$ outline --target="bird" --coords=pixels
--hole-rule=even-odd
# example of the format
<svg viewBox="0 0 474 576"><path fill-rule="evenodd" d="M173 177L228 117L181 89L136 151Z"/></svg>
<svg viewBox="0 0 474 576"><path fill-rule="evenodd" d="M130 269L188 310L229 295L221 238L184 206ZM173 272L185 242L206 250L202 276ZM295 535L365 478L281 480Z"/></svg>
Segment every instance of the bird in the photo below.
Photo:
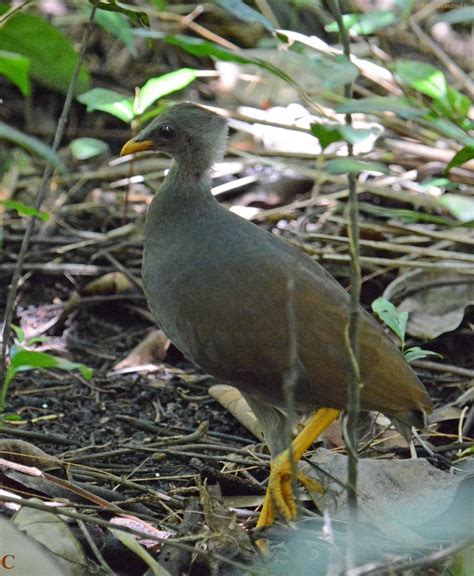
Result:
<svg viewBox="0 0 474 576"><path fill-rule="evenodd" d="M239 389L257 418L271 454L270 477L257 528L270 526L279 515L286 519L296 519L298 511L293 488L295 476L309 488L319 488L297 470L296 464L314 441L346 408L348 380L351 376L351 362L345 341L350 312L350 295L319 263L297 247L228 210L215 199L211 191L212 166L223 159L227 144L228 126L226 118L205 106L189 102L181 102L168 107L122 147L121 156L146 151L164 153L172 158L171 167L149 206L145 224L142 276L145 295L154 320L178 349L210 375ZM404 431L423 426L424 415L432 410L431 400L425 388L378 322L361 305L359 319L359 356L361 387L361 410L382 412ZM312 415L304 428L288 445L287 389L290 384L293 391L292 396L295 411Z"/></svg>

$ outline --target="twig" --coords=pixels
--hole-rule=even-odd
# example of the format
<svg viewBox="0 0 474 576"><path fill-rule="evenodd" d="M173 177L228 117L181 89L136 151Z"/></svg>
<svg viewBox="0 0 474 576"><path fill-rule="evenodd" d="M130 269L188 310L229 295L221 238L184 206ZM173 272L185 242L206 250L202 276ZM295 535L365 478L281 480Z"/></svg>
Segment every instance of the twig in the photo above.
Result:
<svg viewBox="0 0 474 576"><path fill-rule="evenodd" d="M50 262L45 263L29 263L22 265L22 269L29 271L37 271L43 274L71 274L75 276L96 276L104 274L108 272L115 272L116 268L112 266L100 266L85 264ZM6 271L14 269L14 274L18 268L18 264L8 263L0 264L0 270ZM4 345L5 343L5 327L11 320L11 311L9 319L5 313L5 324L3 330ZM15 292L13 299L16 295L16 286L18 279L12 279L12 286L15 285ZM7 300L7 307L9 305ZM13 280L16 282L13 284Z"/></svg>
<svg viewBox="0 0 474 576"><path fill-rule="evenodd" d="M106 562L103 557L85 524L81 519L76 519L77 523L86 541L94 555L96 559L102 568L105 574L107 574L110 576L114 576L114 572Z"/></svg>
<svg viewBox="0 0 474 576"><path fill-rule="evenodd" d="M360 223L360 227L368 230L379 231L384 235L388 232L396 233L397 235L406 234L414 235L428 239L432 238L440 240L447 240L456 243L474 246L474 234L468 236L465 229L460 231L462 233L456 233L453 228L452 231L437 231L414 225L404 225L400 223L381 224L377 224L373 222ZM340 224L345 224L344 220L337 216L329 216L328 221Z"/></svg>
<svg viewBox="0 0 474 576"><path fill-rule="evenodd" d="M447 547L432 553L416 560L410 561L403 557L393 559L389 562L375 562L366 564L350 570L347 572L347 576L361 576L375 572L379 573L387 571L392 571L397 570L398 573L415 568L426 567L439 562L469 546L473 543L472 537L466 538Z"/></svg>
<svg viewBox="0 0 474 576"><path fill-rule="evenodd" d="M358 202L355 175L351 171L348 175L349 201L348 207L349 213L349 246L351 258L351 275L350 316L347 337L347 347L350 355L351 365L351 373L348 388L347 420L344 429L344 435L348 456L347 496L350 522L348 528L347 565L349 569L356 564L357 544L358 505L357 500L357 472L358 458L357 454L358 436L358 420L360 409L360 378L359 355L359 328L361 277L361 271L359 257L359 229ZM337 23L344 54L348 60L352 60L349 37L342 18L339 0L330 0L329 5ZM352 81L344 86L344 95L346 99L351 100L353 93ZM349 158L354 155L353 145L347 141ZM352 117L350 113L345 116L346 124L352 127Z"/></svg>
<svg viewBox="0 0 474 576"><path fill-rule="evenodd" d="M452 365L444 364L440 364L435 362L429 361L423 361L415 361L411 364L416 367L439 372L453 374L461 377L470 378L474 379L474 370L469 369Z"/></svg>
<svg viewBox="0 0 474 576"><path fill-rule="evenodd" d="M275 29L277 29L281 27L275 14L267 0L255 0L256 5L260 11L272 24Z"/></svg>
<svg viewBox="0 0 474 576"><path fill-rule="evenodd" d="M180 24L182 28L188 28L198 35L218 45L231 50L239 50L238 46L230 42L226 39L194 21L194 18L198 15L196 11L197 6L192 12L186 15L172 14L174 13L161 11L153 9L157 18L161 20L176 22ZM145 10L143 11L147 12L149 11Z"/></svg>
<svg viewBox="0 0 474 576"><path fill-rule="evenodd" d="M19 11L26 7L27 5L32 3L33 0L26 0L18 5L14 5L8 10L0 17L0 28L13 16L15 12Z"/></svg>
<svg viewBox="0 0 474 576"><path fill-rule="evenodd" d="M388 268L419 268L437 271L453 271L468 276L474 275L474 266L465 265L460 262L456 263L444 262L430 262L417 260L413 261L408 260L361 256L360 263L368 268L375 265L384 266ZM346 262L350 261L350 256L342 254L327 253L327 250L318 249L309 244L305 244L293 241L289 241L303 249L306 253L318 256L318 260L341 262Z"/></svg>
<svg viewBox="0 0 474 576"><path fill-rule="evenodd" d="M468 262L474 264L474 255L466 253L420 247L404 244L398 244L384 241L360 240L360 246L368 247L373 249L394 252L399 252L413 255L417 257L438 258L448 260L458 260ZM345 244L351 242L348 238L341 236L334 236L329 234L317 233L312 233L305 235L305 239L310 240L324 240L330 242L335 242Z"/></svg>
<svg viewBox="0 0 474 576"><path fill-rule="evenodd" d="M439 161L448 164L456 154L457 150L435 148L434 146L430 146L411 141L391 138L386 138L384 141L385 148L390 151L400 151L411 157L415 156L422 159L430 161ZM474 160L469 160L463 164L463 168L470 170L474 170Z"/></svg>
<svg viewBox="0 0 474 576"><path fill-rule="evenodd" d="M3 425L1 428L1 433L8 436L31 440L35 440L47 443L69 446L80 446L80 441L68 439L61 435L53 434L47 434L38 432L19 429L11 426Z"/></svg>
<svg viewBox="0 0 474 576"><path fill-rule="evenodd" d="M410 17L408 21L410 27L414 33L419 39L421 43L425 45L446 67L449 71L464 87L471 96L474 94L473 84L470 78L435 42L422 30L413 17Z"/></svg>

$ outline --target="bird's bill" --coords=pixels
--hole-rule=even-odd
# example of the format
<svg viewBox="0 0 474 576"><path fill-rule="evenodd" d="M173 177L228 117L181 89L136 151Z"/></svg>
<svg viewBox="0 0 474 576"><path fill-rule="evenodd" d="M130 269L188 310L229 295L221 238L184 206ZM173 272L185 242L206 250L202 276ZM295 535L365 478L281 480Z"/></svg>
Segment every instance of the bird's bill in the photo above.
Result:
<svg viewBox="0 0 474 576"><path fill-rule="evenodd" d="M155 148L154 142L150 140L146 140L138 141L131 139L124 144L119 155L123 156L132 154L143 151L152 150Z"/></svg>

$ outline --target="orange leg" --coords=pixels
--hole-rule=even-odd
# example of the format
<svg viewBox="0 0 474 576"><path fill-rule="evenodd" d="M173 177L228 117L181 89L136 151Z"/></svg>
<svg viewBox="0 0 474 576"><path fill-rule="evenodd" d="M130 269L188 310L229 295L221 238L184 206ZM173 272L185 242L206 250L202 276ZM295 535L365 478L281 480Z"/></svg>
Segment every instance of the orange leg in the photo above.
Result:
<svg viewBox="0 0 474 576"><path fill-rule="evenodd" d="M313 415L308 423L292 442L292 450L288 449L281 453L272 461L268 488L257 524L257 528L268 526L274 522L277 510L285 518L289 520L295 519L297 514L297 507L293 493L292 480L293 467L301 458L306 451L321 434L339 415L341 411L330 408L321 408ZM297 478L307 489L322 492L322 487L316 482L298 471Z"/></svg>

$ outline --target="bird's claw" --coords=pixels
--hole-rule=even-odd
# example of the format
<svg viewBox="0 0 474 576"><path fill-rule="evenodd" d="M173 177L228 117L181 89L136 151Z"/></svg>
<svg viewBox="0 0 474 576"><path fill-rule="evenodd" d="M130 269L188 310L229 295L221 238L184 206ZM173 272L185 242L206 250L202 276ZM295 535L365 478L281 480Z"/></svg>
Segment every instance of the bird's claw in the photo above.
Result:
<svg viewBox="0 0 474 576"><path fill-rule="evenodd" d="M262 528L271 525L274 521L277 512L287 520L294 520L297 515L297 505L294 494L293 485L293 470L295 469L297 480L309 491L323 492L322 488L317 482L300 471L296 469L296 464L292 460L292 455L288 449L275 458L271 463L271 467L268 488L265 497L261 513L257 523L257 528Z"/></svg>

